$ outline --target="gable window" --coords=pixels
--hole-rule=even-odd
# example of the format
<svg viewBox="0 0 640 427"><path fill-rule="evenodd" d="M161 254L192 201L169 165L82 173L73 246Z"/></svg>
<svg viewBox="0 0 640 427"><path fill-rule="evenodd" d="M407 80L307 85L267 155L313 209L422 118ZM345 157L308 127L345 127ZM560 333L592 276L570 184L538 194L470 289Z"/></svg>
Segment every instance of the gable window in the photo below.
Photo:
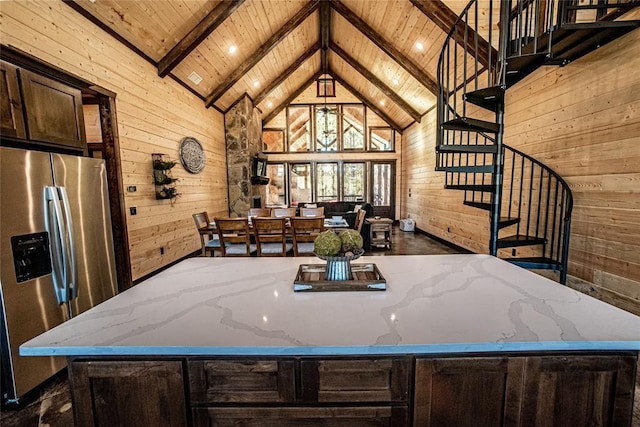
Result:
<svg viewBox="0 0 640 427"><path fill-rule="evenodd" d="M287 112L288 131L289 151L292 152L302 152L311 151L311 132L310 107L305 105L306 106L292 106L288 107Z"/></svg>
<svg viewBox="0 0 640 427"><path fill-rule="evenodd" d="M338 151L338 124L337 115L338 107L335 105L328 105L318 105L314 106L316 145L316 151Z"/></svg>
<svg viewBox="0 0 640 427"><path fill-rule="evenodd" d="M393 151L394 149L395 131L390 127L369 127L369 151Z"/></svg>
<svg viewBox="0 0 640 427"><path fill-rule="evenodd" d="M345 151L350 150L365 150L365 136L364 132L365 126L364 119L365 115L364 106L360 105L344 105L342 108L342 132L343 148Z"/></svg>
<svg viewBox="0 0 640 427"><path fill-rule="evenodd" d="M276 152L285 152L285 138L284 129L267 129L265 128L262 133L263 145L263 151L275 153Z"/></svg>

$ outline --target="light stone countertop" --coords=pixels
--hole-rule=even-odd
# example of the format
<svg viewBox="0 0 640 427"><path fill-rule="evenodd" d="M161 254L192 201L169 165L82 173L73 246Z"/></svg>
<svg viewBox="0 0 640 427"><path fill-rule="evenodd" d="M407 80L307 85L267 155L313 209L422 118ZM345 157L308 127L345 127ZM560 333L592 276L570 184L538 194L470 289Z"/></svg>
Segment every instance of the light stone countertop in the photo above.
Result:
<svg viewBox="0 0 640 427"><path fill-rule="evenodd" d="M187 259L21 346L21 355L281 355L420 354L515 351L577 350L640 350L640 318L489 255L365 256L354 263L375 263L387 281L387 291L293 293L292 284L301 263L322 263L316 258L197 258Z"/></svg>

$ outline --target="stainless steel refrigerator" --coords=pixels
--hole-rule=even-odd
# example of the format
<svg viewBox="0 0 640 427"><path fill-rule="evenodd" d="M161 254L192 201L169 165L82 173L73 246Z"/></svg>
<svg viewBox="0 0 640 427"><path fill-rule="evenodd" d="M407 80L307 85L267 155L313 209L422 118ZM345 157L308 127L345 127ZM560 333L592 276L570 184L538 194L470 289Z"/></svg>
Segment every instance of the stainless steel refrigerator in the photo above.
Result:
<svg viewBox="0 0 640 427"><path fill-rule="evenodd" d="M103 160L52 153L0 147L0 270L2 394L5 403L18 403L23 395L66 366L65 358L56 357L19 357L19 345L115 295L117 291L117 284L105 165Z"/></svg>

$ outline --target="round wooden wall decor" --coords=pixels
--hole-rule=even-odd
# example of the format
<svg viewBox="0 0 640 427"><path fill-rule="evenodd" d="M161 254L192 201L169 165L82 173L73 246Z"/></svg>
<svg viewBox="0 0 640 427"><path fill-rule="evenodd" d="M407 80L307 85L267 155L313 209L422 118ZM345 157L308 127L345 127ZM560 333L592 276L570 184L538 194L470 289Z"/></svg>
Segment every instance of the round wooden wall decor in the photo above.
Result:
<svg viewBox="0 0 640 427"><path fill-rule="evenodd" d="M179 149L179 157L184 168L191 173L199 173L204 169L205 163L205 155L202 146L198 140L192 137L186 137L180 142Z"/></svg>

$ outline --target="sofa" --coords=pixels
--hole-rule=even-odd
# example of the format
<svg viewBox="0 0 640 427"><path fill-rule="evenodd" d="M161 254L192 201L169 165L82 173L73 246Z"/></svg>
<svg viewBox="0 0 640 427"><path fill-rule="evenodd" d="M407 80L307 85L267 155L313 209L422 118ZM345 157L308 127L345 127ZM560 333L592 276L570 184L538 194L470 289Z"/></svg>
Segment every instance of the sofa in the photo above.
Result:
<svg viewBox="0 0 640 427"><path fill-rule="evenodd" d="M354 228L357 214L355 208L358 204L366 213L365 218L369 217L373 217L373 207L368 202L354 202L334 201L328 202L303 203L298 206L315 205L318 207L324 207L324 214L325 218L330 218L333 216L343 216L351 228ZM364 223L361 232L363 239L363 245L365 249L369 249L370 245L369 240L369 224Z"/></svg>
<svg viewBox="0 0 640 427"><path fill-rule="evenodd" d="M324 214L325 218L330 218L333 216L342 216L352 228L356 225L355 224L357 213L355 209L358 204L362 210L363 208L366 213L365 217L373 217L373 208L369 203L363 202L352 202L334 201L332 202L316 202L317 207L324 207Z"/></svg>

